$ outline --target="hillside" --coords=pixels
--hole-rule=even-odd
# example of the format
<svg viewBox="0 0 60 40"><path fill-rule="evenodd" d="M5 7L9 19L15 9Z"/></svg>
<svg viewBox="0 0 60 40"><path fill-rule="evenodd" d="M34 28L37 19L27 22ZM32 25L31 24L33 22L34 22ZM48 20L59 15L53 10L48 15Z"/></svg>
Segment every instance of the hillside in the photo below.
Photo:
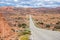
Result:
<svg viewBox="0 0 60 40"><path fill-rule="evenodd" d="M28 14L31 14L35 16L32 16L37 27L38 25L39 29L40 27L44 28L48 25L49 26L48 24L50 24L51 27L48 27L54 30L55 29L56 29L58 28L54 26L60 25L60 11L60 7L54 8L43 8L45 7L39 8L23 8L17 7L19 8L15 7L0 7L0 39L3 40L17 40L18 37L22 35L26 32L25 30L29 31L28 32L29 35L30 33L31 32L26 29L29 29L29 18ZM43 25L40 24L40 20L41 21ZM60 26L58 27L59 29L60 31ZM59 24L55 24L58 23L59 23ZM53 17L53 15L54 15L54 16ZM57 15L59 16L56 16ZM54 20L53 21L53 19L54 19ZM53 26L52 27L52 25L53 25Z"/></svg>
<svg viewBox="0 0 60 40"><path fill-rule="evenodd" d="M5 37L5 40L7 36L8 37L13 34L11 28L8 24L8 23L4 18L1 12L0 14L0 39L2 40L3 39L4 40Z"/></svg>
<svg viewBox="0 0 60 40"><path fill-rule="evenodd" d="M15 14L19 14L23 15L30 14L35 14L48 13L60 13L60 7L54 8L47 8L43 7L39 8L26 8L14 7L0 7L0 12L5 13L3 14L8 14L9 12L10 15Z"/></svg>
<svg viewBox="0 0 60 40"><path fill-rule="evenodd" d="M3 7L1 8L0 9L0 40L18 40L19 37L23 35L25 35L25 33L27 30L28 32L26 34L30 34L30 31L26 29L29 29L29 22L28 24L29 20L28 22L27 17L25 14L20 14L20 12L15 12L17 11L13 10L15 8L11 7ZM26 31L25 31L25 30L26 30Z"/></svg>

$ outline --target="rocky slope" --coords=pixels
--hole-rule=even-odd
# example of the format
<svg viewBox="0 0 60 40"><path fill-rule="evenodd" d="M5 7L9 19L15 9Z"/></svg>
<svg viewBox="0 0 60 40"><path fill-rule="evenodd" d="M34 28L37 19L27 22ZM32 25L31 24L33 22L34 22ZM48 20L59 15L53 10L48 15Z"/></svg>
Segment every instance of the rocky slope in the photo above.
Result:
<svg viewBox="0 0 60 40"><path fill-rule="evenodd" d="M4 18L1 12L0 15L0 40L8 40L12 39L12 37L16 37L16 35L14 31L13 33L11 26L8 25L8 23ZM13 40L14 40L15 39L13 39Z"/></svg>

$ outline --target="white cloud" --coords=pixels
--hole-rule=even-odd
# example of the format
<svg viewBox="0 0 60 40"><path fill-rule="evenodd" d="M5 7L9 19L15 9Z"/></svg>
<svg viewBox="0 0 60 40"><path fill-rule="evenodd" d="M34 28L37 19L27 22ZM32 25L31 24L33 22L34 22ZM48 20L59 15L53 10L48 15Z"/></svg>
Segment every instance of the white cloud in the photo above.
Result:
<svg viewBox="0 0 60 40"><path fill-rule="evenodd" d="M31 6L27 6L19 5L14 6L17 7L22 7L26 8L29 7L33 7Z"/></svg>
<svg viewBox="0 0 60 40"><path fill-rule="evenodd" d="M60 0L55 0L53 1L60 2Z"/></svg>
<svg viewBox="0 0 60 40"><path fill-rule="evenodd" d="M18 2L18 0L13 0L16 2Z"/></svg>
<svg viewBox="0 0 60 40"><path fill-rule="evenodd" d="M18 7L20 6L20 7L57 7L57 6L60 6L59 4L60 4L60 0L6 0L7 1L7 3L6 2L0 2L1 3L9 4L10 5L10 4L12 5L11 3L13 2L13 4L15 4ZM17 3L15 4L15 3ZM17 5L16 4L17 4Z"/></svg>
<svg viewBox="0 0 60 40"><path fill-rule="evenodd" d="M1 3L6 3L4 2L0 2Z"/></svg>
<svg viewBox="0 0 60 40"><path fill-rule="evenodd" d="M12 3L7 3L5 4L10 5Z"/></svg>

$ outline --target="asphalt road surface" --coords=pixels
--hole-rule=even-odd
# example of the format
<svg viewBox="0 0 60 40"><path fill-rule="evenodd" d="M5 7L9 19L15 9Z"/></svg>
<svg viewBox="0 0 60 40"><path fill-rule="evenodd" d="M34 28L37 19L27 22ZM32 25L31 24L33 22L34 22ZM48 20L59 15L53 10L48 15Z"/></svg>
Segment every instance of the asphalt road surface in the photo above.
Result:
<svg viewBox="0 0 60 40"><path fill-rule="evenodd" d="M34 25L31 15L30 18L30 26L31 34L30 39L33 40L60 40L60 32L56 31L47 30L38 28Z"/></svg>

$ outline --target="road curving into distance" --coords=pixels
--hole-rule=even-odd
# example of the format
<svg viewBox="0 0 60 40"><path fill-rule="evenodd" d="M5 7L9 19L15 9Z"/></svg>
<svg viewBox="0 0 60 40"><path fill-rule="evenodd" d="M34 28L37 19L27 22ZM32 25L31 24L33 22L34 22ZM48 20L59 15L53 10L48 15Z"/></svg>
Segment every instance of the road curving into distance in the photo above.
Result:
<svg viewBox="0 0 60 40"><path fill-rule="evenodd" d="M56 31L47 30L38 28L34 25L31 15L30 16L30 28L31 34L30 39L33 40L60 40L60 32Z"/></svg>

